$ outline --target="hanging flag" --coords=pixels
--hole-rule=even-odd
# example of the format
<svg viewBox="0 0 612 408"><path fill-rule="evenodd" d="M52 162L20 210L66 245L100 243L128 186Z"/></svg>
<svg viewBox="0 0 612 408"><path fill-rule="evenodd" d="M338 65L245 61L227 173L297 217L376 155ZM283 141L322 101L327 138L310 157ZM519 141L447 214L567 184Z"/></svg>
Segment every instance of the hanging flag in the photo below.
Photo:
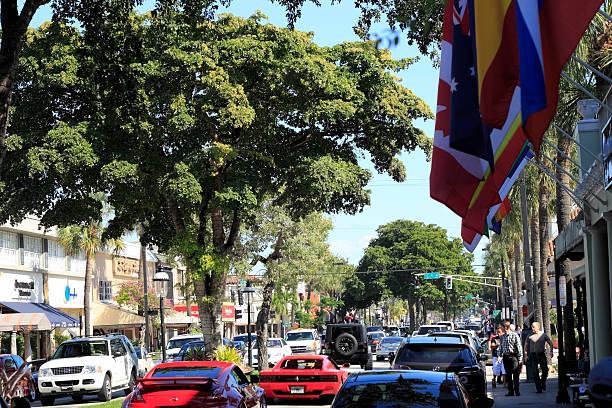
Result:
<svg viewBox="0 0 612 408"><path fill-rule="evenodd" d="M601 7L603 0L516 0L517 30L520 67L520 82L522 90L522 117L524 129L536 152L539 151L541 140L555 113L558 101L558 88L561 72L565 64L572 54L597 10Z"/></svg>
<svg viewBox="0 0 612 408"><path fill-rule="evenodd" d="M516 14L515 2L511 0L470 0L470 8L472 16L472 23L477 60L478 85L480 109L483 123L494 128L500 128L505 123L515 88L519 85L519 67L517 43Z"/></svg>

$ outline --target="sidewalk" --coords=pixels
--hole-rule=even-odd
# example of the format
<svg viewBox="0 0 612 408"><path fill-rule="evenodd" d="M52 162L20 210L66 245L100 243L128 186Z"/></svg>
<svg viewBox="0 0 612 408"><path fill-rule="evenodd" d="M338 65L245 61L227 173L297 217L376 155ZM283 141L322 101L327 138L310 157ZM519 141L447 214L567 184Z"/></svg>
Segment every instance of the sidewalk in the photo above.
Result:
<svg viewBox="0 0 612 408"><path fill-rule="evenodd" d="M489 392L489 396L495 400L494 408L534 407L543 408L551 408L568 407L572 404L557 404L555 401L558 389L558 380L557 373L549 373L549 377L546 383L547 390L540 394L536 394L535 384L532 382L526 382L526 375L524 367L521 373L520 390L521 396L506 397L505 395L508 391L505 387L498 385L494 390L491 385L492 373L490 367L487 368L487 377L488 381L487 388Z"/></svg>

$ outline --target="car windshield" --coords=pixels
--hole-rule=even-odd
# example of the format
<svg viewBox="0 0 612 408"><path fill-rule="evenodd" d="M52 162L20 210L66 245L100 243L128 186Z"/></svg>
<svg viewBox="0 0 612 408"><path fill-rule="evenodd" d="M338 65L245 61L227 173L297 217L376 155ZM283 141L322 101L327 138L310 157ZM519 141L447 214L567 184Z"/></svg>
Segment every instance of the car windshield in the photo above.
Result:
<svg viewBox="0 0 612 408"><path fill-rule="evenodd" d="M467 347L426 344L408 344L402 348L400 354L395 362L398 365L405 365L410 366L411 363L437 363L448 364L461 363L459 364L471 363L471 356Z"/></svg>
<svg viewBox="0 0 612 408"><path fill-rule="evenodd" d="M167 366L155 369L151 376L154 378L181 377L201 377L216 378L223 368L217 367L187 366Z"/></svg>
<svg viewBox="0 0 612 408"><path fill-rule="evenodd" d="M385 337L387 338L383 338L381 342L382 345L388 345L392 344L394 345L399 344L404 340L401 338L393 338Z"/></svg>
<svg viewBox="0 0 612 408"><path fill-rule="evenodd" d="M286 338L287 341L291 341L310 340L314 340L313 332L305 331L303 332L293 332L287 333Z"/></svg>
<svg viewBox="0 0 612 408"><path fill-rule="evenodd" d="M421 328L420 326L418 333L419 335L423 335L427 334L431 331L432 332L437 332L442 331L442 328L438 326L432 326L426 327L428 326L422 326Z"/></svg>
<svg viewBox="0 0 612 408"><path fill-rule="evenodd" d="M268 348L280 348L282 347L282 343L281 340L275 339L273 340L268 340ZM254 349L258 349L257 344L255 344Z"/></svg>
<svg viewBox="0 0 612 408"><path fill-rule="evenodd" d="M323 360L319 359L285 359L281 365L281 369L322 369Z"/></svg>
<svg viewBox="0 0 612 408"><path fill-rule="evenodd" d="M201 338L193 337L187 337L189 338L185 338L171 339L168 343L167 349L170 349L181 348L185 345L191 342L198 340L202 339Z"/></svg>
<svg viewBox="0 0 612 408"><path fill-rule="evenodd" d="M371 333L367 336L374 340L377 339L384 337L384 334L382 333Z"/></svg>
<svg viewBox="0 0 612 408"><path fill-rule="evenodd" d="M108 346L106 341L101 340L99 341L82 341L65 343L61 344L55 353L53 359L89 356L104 356L108 355Z"/></svg>
<svg viewBox="0 0 612 408"><path fill-rule="evenodd" d="M422 379L405 379L401 377L397 381L389 382L377 382L359 383L344 387L335 400L335 405L350 408L409 407L422 408L460 408L461 404L453 386L445 382L439 383L429 382Z"/></svg>

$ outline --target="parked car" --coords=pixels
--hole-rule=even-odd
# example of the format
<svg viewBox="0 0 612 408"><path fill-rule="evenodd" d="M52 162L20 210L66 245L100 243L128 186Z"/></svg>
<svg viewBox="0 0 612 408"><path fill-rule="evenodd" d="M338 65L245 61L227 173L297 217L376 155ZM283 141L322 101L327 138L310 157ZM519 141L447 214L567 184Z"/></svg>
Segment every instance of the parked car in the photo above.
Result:
<svg viewBox="0 0 612 408"><path fill-rule="evenodd" d="M248 334L240 334L233 337L232 340L234 343L238 342L242 342L243 344L243 349L246 350L248 346ZM256 343L256 338L257 338L256 334L252 333L251 334L251 341L253 345Z"/></svg>
<svg viewBox="0 0 612 408"><path fill-rule="evenodd" d="M248 407L258 408L267 406L263 389L255 385L259 380L258 376L251 376L250 381L238 366L230 362L208 361L182 361L178 362L163 363L156 366L143 378L138 380L137 385L133 392L123 401L122 408L167 407L195 407L199 406Z"/></svg>
<svg viewBox="0 0 612 408"><path fill-rule="evenodd" d="M288 331L285 336L285 339L287 343L291 348L293 354L298 354L302 353L309 354L321 354L321 341L317 329L300 329Z"/></svg>
<svg viewBox="0 0 612 408"><path fill-rule="evenodd" d="M392 325L388 326L383 326L383 330L386 336L399 336L400 334L400 328L397 326Z"/></svg>
<svg viewBox="0 0 612 408"><path fill-rule="evenodd" d="M385 337L377 344L376 355L376 361L383 361L386 359L391 359L396 354L397 350L403 342L404 338L402 337Z"/></svg>
<svg viewBox="0 0 612 408"><path fill-rule="evenodd" d="M260 372L260 385L265 391L266 396L271 402L276 399L319 399L322 403L329 404L348 377L348 373L340 368L334 361L325 356L316 356L292 356L284 357L272 370Z"/></svg>
<svg viewBox="0 0 612 408"><path fill-rule="evenodd" d="M96 394L100 400L107 401L111 399L113 390L124 389L126 396L133 390L137 379L138 360L136 352L131 343L125 335L107 335L103 336L93 336L73 339L63 342L56 351L52 359L43 364L39 371L39 388L41 403L45 406L52 405L57 397L70 396L76 401L82 400L85 394Z"/></svg>
<svg viewBox="0 0 612 408"><path fill-rule="evenodd" d="M412 330L410 326L402 326L398 329L400 330L399 335L403 337L406 337L411 335L412 334Z"/></svg>
<svg viewBox="0 0 612 408"><path fill-rule="evenodd" d="M450 331L455 329L455 325L454 322L450 321L440 321L435 324L444 326Z"/></svg>
<svg viewBox="0 0 612 408"><path fill-rule="evenodd" d="M155 364L152 359L151 354L146 352L148 351L142 346L134 347L138 360L138 378L142 378L152 369Z"/></svg>
<svg viewBox="0 0 612 408"><path fill-rule="evenodd" d="M447 331L446 326L436 325L421 325L418 330L418 331L412 333L412 336L427 336L430 332L434 332Z"/></svg>
<svg viewBox="0 0 612 408"><path fill-rule="evenodd" d="M35 398L32 399L39 399L38 382L38 372L42 364L49 360L45 359L36 359L38 360L33 360L27 363L28 368L29 368L33 378L34 382L34 387L33 387L36 392Z"/></svg>
<svg viewBox="0 0 612 408"><path fill-rule="evenodd" d="M367 335L367 340L369 347L370 345L371 352L375 353L377 348L377 346L379 343L385 336L384 332L380 331L382 332L369 332Z"/></svg>
<svg viewBox="0 0 612 408"><path fill-rule="evenodd" d="M267 348L268 362L271 366L275 366L282 358L293 355L291 349L284 339L280 338L269 338ZM256 342L252 350L252 357L253 367L258 367L258 360L259 350ZM248 353L244 355L243 363L245 366L248 365Z"/></svg>
<svg viewBox="0 0 612 408"><path fill-rule="evenodd" d="M367 343L367 335L366 328L363 324L357 323L339 323L337 324L328 324L326 327L326 333L325 354L334 360L337 364L357 364L367 370L372 370L372 356L370 348Z"/></svg>
<svg viewBox="0 0 612 408"><path fill-rule="evenodd" d="M486 357L476 354L471 346L462 339L454 337L419 336L407 338L396 354L393 364L393 369L430 370L457 374L468 392L471 399L486 398L486 368L483 362Z"/></svg>
<svg viewBox="0 0 612 408"><path fill-rule="evenodd" d="M12 398L11 405L18 408L21 407L29 407L29 402L26 400L33 401L37 398L37 390L33 376L27 365L24 366L24 362L22 358L16 355L8 354L0 354L0 368L7 376L11 376L20 369L25 370L23 378L19 381Z"/></svg>
<svg viewBox="0 0 612 408"><path fill-rule="evenodd" d="M375 371L352 373L338 393L331 408L339 408L418 407L470 408L467 393L458 377L451 373L413 370L379 370Z"/></svg>
<svg viewBox="0 0 612 408"><path fill-rule="evenodd" d="M194 341L202 340L203 338L202 333L196 334L185 334L174 336L168 341L166 348L166 352L167 360L171 361L175 360L179 352L184 345Z"/></svg>

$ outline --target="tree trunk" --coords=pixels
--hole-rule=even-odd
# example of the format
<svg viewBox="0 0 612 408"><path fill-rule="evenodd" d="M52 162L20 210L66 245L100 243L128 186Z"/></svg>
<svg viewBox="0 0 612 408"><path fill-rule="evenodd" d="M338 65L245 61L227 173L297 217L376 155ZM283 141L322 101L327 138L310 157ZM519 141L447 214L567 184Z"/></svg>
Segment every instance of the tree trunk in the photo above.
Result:
<svg viewBox="0 0 612 408"><path fill-rule="evenodd" d="M95 255L91 254L86 254L86 266L84 284L84 314L85 336L91 336L91 301L92 279L93 269L95 262Z"/></svg>
<svg viewBox="0 0 612 408"><path fill-rule="evenodd" d="M225 277L225 273L218 275L212 271L210 274L194 282L195 292L197 300L204 342L209 348L210 352L216 351L222 343L222 337L221 304L220 299L223 295Z"/></svg>
<svg viewBox="0 0 612 408"><path fill-rule="evenodd" d="M533 272L533 291L532 291L534 303L534 316L533 321L538 321L541 325L543 321L542 309L542 305L540 293L540 251L539 218L539 208L534 205L531 220L531 245Z"/></svg>
<svg viewBox="0 0 612 408"><path fill-rule="evenodd" d="M520 240L516 240L514 248L514 258L515 264L513 281L515 278L516 282L514 282L516 290L516 319L515 324L517 328L523 326L522 303L522 284L523 280L521 276L521 259L520 244Z"/></svg>
<svg viewBox="0 0 612 408"><path fill-rule="evenodd" d="M268 324L270 312L270 308L272 295L275 285L273 281L269 281L263 289L261 308L256 321L256 325L258 356L258 368L260 371L268 369L268 352L267 348L268 344Z"/></svg>
<svg viewBox="0 0 612 408"><path fill-rule="evenodd" d="M573 306L573 282L571 270L571 261L567 259L560 263L560 276L565 276L566 282L566 305L563 309L563 320L564 342L566 361L571 365L576 361L575 342L575 330ZM558 185L556 187L556 203L557 221L559 233L571 222L571 200L569 194ZM568 156L571 154L571 143L569 139L563 135L559 133L558 142L558 148ZM569 172L570 170L570 162L558 152L556 160L560 167ZM570 177L557 167L556 172L557 179L566 186L570 185Z"/></svg>
<svg viewBox="0 0 612 408"><path fill-rule="evenodd" d="M540 254L541 258L540 267L540 294L542 307L543 323L543 330L549 337L551 336L550 317L550 309L548 285L549 283L547 271L547 267L549 252L548 217L548 210L549 192L546 184L543 180L539 187L539 218L540 240Z"/></svg>

